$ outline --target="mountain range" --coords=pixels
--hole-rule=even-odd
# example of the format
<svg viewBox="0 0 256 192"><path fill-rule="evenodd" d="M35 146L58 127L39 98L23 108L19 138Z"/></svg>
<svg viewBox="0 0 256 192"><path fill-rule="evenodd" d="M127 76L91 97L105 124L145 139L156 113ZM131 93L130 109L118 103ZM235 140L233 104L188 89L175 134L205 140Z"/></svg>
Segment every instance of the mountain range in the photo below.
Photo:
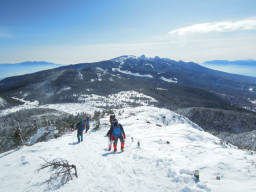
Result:
<svg viewBox="0 0 256 192"><path fill-rule="evenodd" d="M124 89L141 88L148 86L154 89L162 86L166 88L175 87L175 89L195 89L199 92L203 90L212 93L221 97L235 105L251 105L251 102L247 99L256 100L256 78L239 75L235 75L213 70L207 68L192 62L175 61L169 59L156 57L154 58L148 58L144 56L139 57L131 56L122 56L111 60L89 63L84 63L64 66L57 68L40 72L13 77L8 77L0 82L0 88L2 95L9 95L31 99L38 99L41 103L75 101L77 99L69 93L73 92L78 94L97 93L103 95L112 93ZM66 95L67 93L69 96L61 97L58 95ZM126 82L136 82L132 84Z"/></svg>
<svg viewBox="0 0 256 192"><path fill-rule="evenodd" d="M0 81L0 108L3 110L23 104L24 100L31 101L37 101L39 105L74 103L86 103L89 96L97 95L97 102L104 102L105 98L112 97L119 92L135 91L153 98L158 102L147 101L147 103L159 107L173 110L187 117L199 125L204 129L242 148L247 148L256 149L253 143L253 132L255 131L256 119L255 115L256 107L256 78L240 75L236 75L209 69L193 62L186 62L157 57L149 58L143 55L139 57L131 56L122 56L109 60L91 63L82 63L74 65L69 65L25 75L6 78ZM113 104L106 102L103 108L107 109L118 108L123 107L117 103ZM243 134L242 138L246 138L246 142L235 139L239 134ZM142 100L138 96L131 105L137 106L136 100Z"/></svg>
<svg viewBox="0 0 256 192"><path fill-rule="evenodd" d="M236 60L232 61L226 60L210 60L212 61L207 61L203 63L207 65L209 64L210 65L236 65L247 66L251 66L256 67L256 60Z"/></svg>
<svg viewBox="0 0 256 192"><path fill-rule="evenodd" d="M42 61L28 61L24 62L11 64L0 64L0 79L2 79L10 76L21 75L25 74L39 71L61 66L61 65L53 63Z"/></svg>

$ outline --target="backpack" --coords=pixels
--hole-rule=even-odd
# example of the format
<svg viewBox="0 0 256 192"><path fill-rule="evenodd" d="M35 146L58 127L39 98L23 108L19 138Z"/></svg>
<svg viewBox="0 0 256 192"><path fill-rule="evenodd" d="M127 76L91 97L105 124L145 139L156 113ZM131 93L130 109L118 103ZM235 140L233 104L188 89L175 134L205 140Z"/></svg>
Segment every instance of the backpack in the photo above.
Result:
<svg viewBox="0 0 256 192"><path fill-rule="evenodd" d="M112 135L115 137L120 137L122 134L121 128L119 124L117 124L113 129Z"/></svg>
<svg viewBox="0 0 256 192"><path fill-rule="evenodd" d="M81 122L80 122L76 125L76 129L80 132L82 132L85 128L83 123Z"/></svg>

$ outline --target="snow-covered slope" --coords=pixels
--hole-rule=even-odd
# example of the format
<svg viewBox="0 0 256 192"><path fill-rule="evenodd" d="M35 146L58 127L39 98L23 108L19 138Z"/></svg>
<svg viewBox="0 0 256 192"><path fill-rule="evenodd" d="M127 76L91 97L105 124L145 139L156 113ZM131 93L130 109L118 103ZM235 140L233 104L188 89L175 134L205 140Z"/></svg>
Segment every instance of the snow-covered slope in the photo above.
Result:
<svg viewBox="0 0 256 192"><path fill-rule="evenodd" d="M179 191L183 192L198 191L228 191L237 192L244 191L251 192L256 191L255 181L256 175L255 164L256 166L256 157L252 154L221 143L219 139L201 130L201 128L181 116L174 113L168 110L145 106L134 108L126 108L120 111L115 111L118 116L117 118L124 128L127 136L125 150L123 153L118 152L116 153L106 151L108 143L108 141L105 135L108 129L108 116L101 120L101 129L86 135L83 143L75 144L76 138L75 133L71 133L55 140L39 143L29 147L22 147L20 150L7 152L0 155L0 191L30 192L35 191L59 191L63 192L78 191L99 192L97 191L112 192L150 191L154 192ZM77 166L78 172L78 177L63 186L57 184L50 187L45 181L49 178L50 170L43 172L35 172L43 162L42 157L49 161L58 158L62 158ZM194 170L199 170L200 174L200 182L195 182L192 174ZM136 147L139 140L140 148ZM133 143L131 137L135 138ZM215 179L218 176L220 180Z"/></svg>

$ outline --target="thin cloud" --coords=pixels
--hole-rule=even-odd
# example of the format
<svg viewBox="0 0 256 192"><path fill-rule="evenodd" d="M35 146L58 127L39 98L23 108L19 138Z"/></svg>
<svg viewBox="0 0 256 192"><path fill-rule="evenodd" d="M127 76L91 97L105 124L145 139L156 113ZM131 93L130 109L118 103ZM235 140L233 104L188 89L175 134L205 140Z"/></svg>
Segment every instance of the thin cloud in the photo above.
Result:
<svg viewBox="0 0 256 192"><path fill-rule="evenodd" d="M13 36L13 35L5 30L0 29L0 39L3 38L1 39L6 38L12 38Z"/></svg>
<svg viewBox="0 0 256 192"><path fill-rule="evenodd" d="M215 22L201 23L185 27L170 31L169 34L174 35L184 35L194 33L201 33L220 32L230 32L242 30L255 30L256 28L256 18L249 18L251 19L247 19L235 21L229 21Z"/></svg>
<svg viewBox="0 0 256 192"><path fill-rule="evenodd" d="M0 38L3 39L12 38L13 36L11 34L3 33L0 32Z"/></svg>

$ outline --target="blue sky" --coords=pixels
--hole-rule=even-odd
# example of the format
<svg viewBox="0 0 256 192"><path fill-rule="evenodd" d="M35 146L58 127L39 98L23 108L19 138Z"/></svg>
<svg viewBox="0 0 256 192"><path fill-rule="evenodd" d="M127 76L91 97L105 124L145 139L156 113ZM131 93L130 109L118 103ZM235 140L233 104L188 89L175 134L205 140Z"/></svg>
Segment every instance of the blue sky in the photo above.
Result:
<svg viewBox="0 0 256 192"><path fill-rule="evenodd" d="M256 0L145 0L0 0L0 63L11 63L29 60L44 60L62 64L66 64L95 61L111 58L122 55L141 55L166 57L179 60L202 62L206 60L221 59L235 60L240 59L256 59L255 51L256 47Z"/></svg>

